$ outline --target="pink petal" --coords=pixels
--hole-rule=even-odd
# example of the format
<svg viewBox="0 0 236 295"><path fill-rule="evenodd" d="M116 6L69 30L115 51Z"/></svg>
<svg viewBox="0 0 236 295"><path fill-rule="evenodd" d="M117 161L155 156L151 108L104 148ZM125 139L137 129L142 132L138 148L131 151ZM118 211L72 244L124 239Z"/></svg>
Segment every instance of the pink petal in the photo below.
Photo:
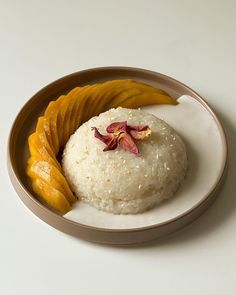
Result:
<svg viewBox="0 0 236 295"><path fill-rule="evenodd" d="M113 137L109 143L108 142L107 147L104 148L103 151L115 150L117 148L118 144L118 139L114 137Z"/></svg>
<svg viewBox="0 0 236 295"><path fill-rule="evenodd" d="M113 134L102 135L95 126L90 129L96 131L94 132L94 136L100 140L108 146L105 149L104 147L104 151L110 150L114 150L117 146L118 145L118 141L114 136Z"/></svg>
<svg viewBox="0 0 236 295"><path fill-rule="evenodd" d="M108 133L121 132L125 132L127 128L127 121L122 121L124 122L115 122L109 125L106 130Z"/></svg>
<svg viewBox="0 0 236 295"><path fill-rule="evenodd" d="M149 130L149 126L147 125L140 125L138 126L128 126L130 130L143 131L147 130L148 128Z"/></svg>
<svg viewBox="0 0 236 295"><path fill-rule="evenodd" d="M132 137L133 138L137 140L141 140L145 138L146 137L147 137L151 134L151 130L149 128L147 129L142 131L130 130L130 134Z"/></svg>
<svg viewBox="0 0 236 295"><path fill-rule="evenodd" d="M128 151L138 156L142 155L139 152L138 148L130 135L126 133L121 133L119 137L119 144L123 149Z"/></svg>

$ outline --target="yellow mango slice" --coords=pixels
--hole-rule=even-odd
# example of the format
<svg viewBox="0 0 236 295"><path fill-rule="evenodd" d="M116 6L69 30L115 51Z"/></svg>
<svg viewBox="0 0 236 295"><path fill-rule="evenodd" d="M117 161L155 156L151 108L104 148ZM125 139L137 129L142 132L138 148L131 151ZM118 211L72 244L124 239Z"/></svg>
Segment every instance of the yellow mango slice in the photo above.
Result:
<svg viewBox="0 0 236 295"><path fill-rule="evenodd" d="M37 137L37 133L33 133L29 138L28 140L30 153L33 158L38 159L43 159L56 167L61 171L61 167L56 158L51 156L48 152L44 145L43 146L38 136Z"/></svg>
<svg viewBox="0 0 236 295"><path fill-rule="evenodd" d="M65 100L65 95L60 96L57 100L60 104L60 108L58 109L57 122L57 128L58 140L60 144L63 133L63 123L64 119L63 110L65 113L65 109L63 107L63 103L64 103L66 99Z"/></svg>
<svg viewBox="0 0 236 295"><path fill-rule="evenodd" d="M34 178L32 183L32 187L35 193L45 202L53 208L60 212L64 214L71 210L71 206L68 201L63 194L56 189L51 185L50 185L41 179L39 178Z"/></svg>
<svg viewBox="0 0 236 295"><path fill-rule="evenodd" d="M97 84L89 85L74 88L66 95L60 96L57 100L50 103L47 108L43 117L39 118L35 132L29 136L28 143L29 143L30 157L27 164L26 172L31 179L33 189L43 201L53 208L62 213L68 212L71 208L71 206L77 199L73 194L70 187L62 173L62 169L60 164L57 159L57 155L64 146L73 132L84 122L96 115L111 108L120 106L130 108L136 108L147 105L156 104L170 104L174 105L178 103L162 90L143 83L139 83L129 79L123 80L115 80Z"/></svg>
<svg viewBox="0 0 236 295"><path fill-rule="evenodd" d="M63 194L66 195L69 202L72 205L77 199L73 194L67 182L64 177L61 173L56 167L45 161L40 160L36 160L32 157L29 161L29 165L27 169L27 173L31 178L35 178L39 177L40 178L47 183L52 186Z"/></svg>
<svg viewBox="0 0 236 295"><path fill-rule="evenodd" d="M49 142L48 141L47 137L45 132L44 125L45 118L43 117L39 117L36 128L36 132L32 134L37 134L37 136L39 141L41 141L41 145L43 145L49 154L56 159L56 156Z"/></svg>
<svg viewBox="0 0 236 295"><path fill-rule="evenodd" d="M50 103L47 108L44 116L47 121L48 121L50 133L51 143L55 154L57 154L59 151L59 143L58 134L57 130L58 130L57 126L57 122L58 110L60 109L60 105L61 101L54 101Z"/></svg>

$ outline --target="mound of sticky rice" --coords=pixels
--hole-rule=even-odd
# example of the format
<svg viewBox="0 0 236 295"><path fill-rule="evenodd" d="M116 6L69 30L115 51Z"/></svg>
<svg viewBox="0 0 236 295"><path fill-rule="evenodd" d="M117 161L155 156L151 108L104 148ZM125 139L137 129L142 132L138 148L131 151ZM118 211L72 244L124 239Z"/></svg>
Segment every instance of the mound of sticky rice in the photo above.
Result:
<svg viewBox="0 0 236 295"><path fill-rule="evenodd" d="M184 178L187 167L187 158L185 145L176 131L163 121L152 115L143 111L135 109L120 108L112 109L92 118L81 126L78 129L70 138L65 147L63 155L62 165L64 173L72 189L79 199L101 210L117 214L132 214L142 212L153 207L160 202L173 196ZM128 125L148 125L152 132L150 136L141 141L135 141L142 156L137 156L123 149L119 146L114 150L103 152L105 144L96 138L90 128L96 126L101 134L106 134L106 127L113 122L120 122L126 120Z"/></svg>

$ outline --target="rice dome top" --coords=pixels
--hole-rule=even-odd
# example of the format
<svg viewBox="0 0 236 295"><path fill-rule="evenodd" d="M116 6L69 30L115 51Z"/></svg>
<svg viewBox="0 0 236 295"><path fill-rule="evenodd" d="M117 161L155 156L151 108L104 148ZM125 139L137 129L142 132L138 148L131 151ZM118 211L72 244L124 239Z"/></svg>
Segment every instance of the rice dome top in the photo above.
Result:
<svg viewBox="0 0 236 295"><path fill-rule="evenodd" d="M128 109L119 107L100 114L86 122L71 136L65 147L63 154L62 165L64 173L72 189L80 199L101 210L117 214L133 214L142 212L153 207L164 199L172 197L178 188L185 175L187 168L187 158L185 145L176 131L163 121L152 115L143 111L135 109ZM138 149L138 155L125 149L118 143L115 149L104 151L106 145L103 141L96 137L93 128L94 126L100 134L107 135L107 127L115 122L126 122L128 126L147 126L151 131L150 136L143 136L142 140L133 140Z"/></svg>

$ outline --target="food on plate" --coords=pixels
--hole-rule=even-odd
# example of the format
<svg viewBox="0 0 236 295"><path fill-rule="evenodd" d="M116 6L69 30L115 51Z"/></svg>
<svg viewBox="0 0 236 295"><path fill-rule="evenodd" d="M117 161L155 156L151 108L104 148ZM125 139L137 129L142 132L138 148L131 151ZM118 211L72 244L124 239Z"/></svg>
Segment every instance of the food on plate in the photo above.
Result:
<svg viewBox="0 0 236 295"><path fill-rule="evenodd" d="M117 214L133 214L142 212L153 207L164 199L172 197L183 179L185 175L187 167L187 158L185 146L183 142L175 130L162 120L152 115L140 110L123 108L119 107L100 114L86 122L71 136L66 145L64 150L62 164L64 173L71 187L78 197L89 204L101 210ZM108 149L106 143L94 134L94 130L105 136L109 136L109 132L114 131L115 127L118 135L121 130L123 136L130 136L130 131L135 130L134 136L132 140L138 149L133 149L129 147L117 144L112 149ZM145 134L140 131L136 130L145 129ZM127 126L131 126L129 130L127 132Z"/></svg>
<svg viewBox="0 0 236 295"><path fill-rule="evenodd" d="M74 133L81 124L107 110L121 106L127 108L136 108L147 105L158 104L177 104L176 100L170 97L168 94L161 90L148 85L131 80L115 80L107 82L79 87L72 89L68 94L60 96L56 101L50 102L45 111L44 115L38 119L36 131L30 135L28 140L29 144L30 156L27 166L27 173L32 182L32 188L42 201L46 202L50 207L64 214L70 210L77 198L72 192L67 180L64 176L60 163L57 158L58 154L63 148L72 134Z"/></svg>

